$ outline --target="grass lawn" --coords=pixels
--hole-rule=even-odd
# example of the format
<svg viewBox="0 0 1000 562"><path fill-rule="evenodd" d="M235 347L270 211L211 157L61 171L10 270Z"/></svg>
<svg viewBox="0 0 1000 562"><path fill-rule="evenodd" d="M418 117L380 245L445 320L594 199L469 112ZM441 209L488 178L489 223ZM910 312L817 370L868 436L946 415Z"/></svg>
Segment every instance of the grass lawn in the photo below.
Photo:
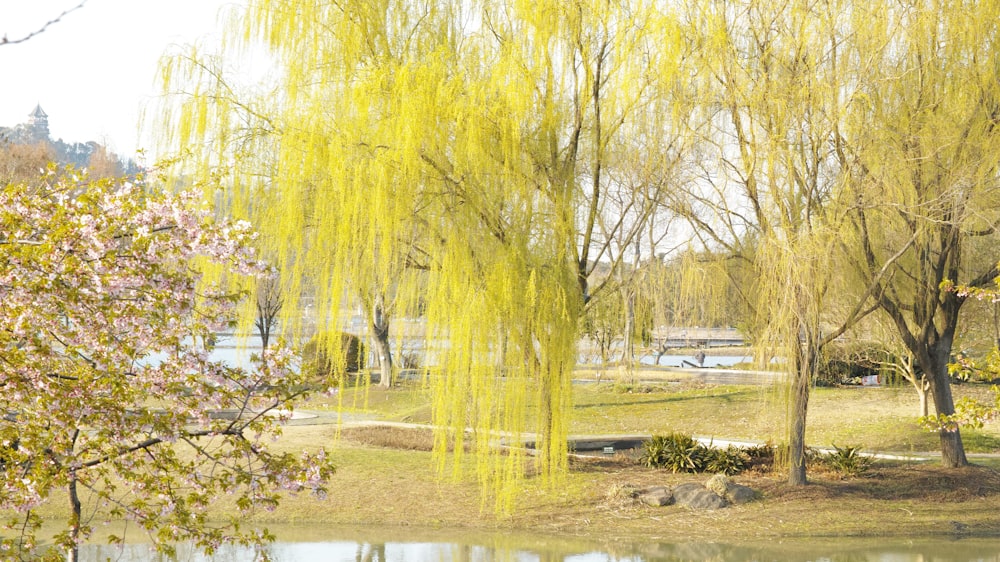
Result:
<svg viewBox="0 0 1000 562"><path fill-rule="evenodd" d="M478 530L503 530L566 534L602 541L633 540L752 540L778 537L859 536L997 536L1000 529L1000 473L986 465L948 471L931 462L878 462L864 476L851 478L819 469L810 469L810 486L794 488L785 485L784 473L760 469L734 476L734 480L758 490L760 500L715 511L694 511L678 506L650 507L620 493L624 486L673 485L683 482L705 482L710 475L677 474L643 467L630 455L571 460L569 473L554 483L527 474L512 515L497 516L474 479L474 455L466 455L461 462L468 478L457 480L438 473L432 461L430 430L408 428L338 428L328 425L289 425L274 447L294 451L326 446L339 467L324 501L307 495L287 496L275 512L259 512L254 519L263 524L352 525ZM656 434L679 432L700 436L779 443L784 440L785 400L780 390L751 386L711 386L691 384L625 387L608 384L574 385L574 404L570 417L570 434ZM879 452L934 452L938 436L920 428L915 419L917 399L911 388L816 388L811 396L807 440L811 446L852 445ZM326 412L340 407L346 414L369 419L429 423L428 390L417 384L387 390L375 388L345 390L335 395L316 395L299 409ZM962 431L968 452L1000 453L1000 427L994 422L980 431ZM56 498L39 512L56 520L64 517L65 498ZM955 395L989 395L983 386L956 385ZM213 504L219 515L235 509L224 497ZM996 460L973 457L973 463L996 464Z"/></svg>
<svg viewBox="0 0 1000 562"><path fill-rule="evenodd" d="M787 400L780 388L757 386L736 386L685 384L624 386L611 384L579 384L573 386L573 402L569 430L570 434L656 434L679 432L705 437L780 443L785 441ZM807 427L807 442L813 446L860 446L869 451L909 453L933 452L938 449L938 436L917 424L918 404L916 393L908 386L893 387L860 387L814 388L811 394ZM302 405L302 409L336 409L338 400L346 412L389 421L430 423L429 391L419 385L411 385L386 391L376 387L348 390L338 396L318 396ZM1000 422L993 421L981 430L963 429L963 439L968 453L1000 453ZM989 398L989 386L965 384L953 386L956 399L965 396Z"/></svg>
<svg viewBox="0 0 1000 562"><path fill-rule="evenodd" d="M811 485L794 489L784 484L784 475L770 472L748 472L733 479L760 492L761 500L716 511L694 511L678 506L650 507L617 493L624 486L675 485L682 482L704 482L709 475L674 474L663 470L645 468L625 456L573 460L565 478L550 486L530 476L521 490L515 512L509 516L497 516L483 503L477 486L471 480L456 481L438 477L431 467L431 454L419 448L429 446L429 436L407 430L346 430L331 450L340 467L323 502L307 497L288 498L276 511L260 515L261 523L309 523L525 531L564 534L605 541L652 540L749 540L773 537L955 535L957 528L964 535L994 536L1000 528L1000 473L984 466L950 471L929 463L879 462L864 477L846 478L828 471L811 471ZM333 440L332 429L312 426L288 429L288 445Z"/></svg>
<svg viewBox="0 0 1000 562"><path fill-rule="evenodd" d="M265 518L274 522L320 520L331 523L530 530L623 540L636 537L674 539L749 539L770 537L924 535L996 535L1000 526L1000 473L986 465L997 465L996 459L973 457L974 467L957 470L942 469L933 462L879 462L863 477L851 478L811 468L809 487L788 488L781 472L748 472L734 478L762 492L762 500L713 512L696 512L677 507L651 508L614 494L623 485L668 485L689 481L704 481L708 475L677 474L642 467L627 455L571 462L571 472L553 488L527 478L514 515L497 518L483 502L475 483L439 477L432 468L429 432L391 429L346 430L335 442L331 428L288 428L285 438L304 443L330 442L340 466L327 501L313 505L310 500L294 499ZM780 443L785 439L785 398L780 389L752 386L658 385L626 387L609 384L575 385L570 434L650 434L680 432L698 436ZM918 426L916 393L908 387L864 388L815 388L811 396L807 440L811 446L854 445L876 452L935 452L938 436ZM340 398L351 412L385 420L429 423L428 391L416 384L386 391L375 388L347 391ZM962 431L969 453L1000 453L1000 425L994 422L979 431ZM955 396L989 396L989 389L980 385L956 385ZM303 409L331 407L331 397L317 397Z"/></svg>

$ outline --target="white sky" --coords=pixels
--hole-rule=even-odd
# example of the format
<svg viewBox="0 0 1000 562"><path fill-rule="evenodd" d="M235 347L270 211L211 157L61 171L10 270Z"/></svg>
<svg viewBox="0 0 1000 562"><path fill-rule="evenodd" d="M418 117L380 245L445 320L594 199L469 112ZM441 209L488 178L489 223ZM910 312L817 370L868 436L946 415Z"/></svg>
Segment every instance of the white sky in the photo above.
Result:
<svg viewBox="0 0 1000 562"><path fill-rule="evenodd" d="M220 8L242 0L88 0L85 5L26 42L0 46L0 126L13 126L26 121L29 114L38 103L48 115L51 137L69 142L102 141L122 156L131 157L137 148L148 148L148 141L140 142L138 126L141 106L153 104L158 93L155 82L158 59L170 46L218 39ZM14 40L38 29L65 10L79 4L80 0L0 0L0 35Z"/></svg>

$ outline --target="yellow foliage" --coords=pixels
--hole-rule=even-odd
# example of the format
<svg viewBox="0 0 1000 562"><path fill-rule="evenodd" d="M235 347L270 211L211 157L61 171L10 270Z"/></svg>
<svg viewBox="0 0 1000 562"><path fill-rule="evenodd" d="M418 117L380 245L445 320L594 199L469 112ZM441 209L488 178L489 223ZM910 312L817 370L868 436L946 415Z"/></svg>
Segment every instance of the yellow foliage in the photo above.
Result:
<svg viewBox="0 0 1000 562"><path fill-rule="evenodd" d="M293 340L301 337L303 295L313 296L313 319L319 329L332 329L346 317L346 303L380 301L396 318L425 314L429 364L440 466L447 471L446 445L468 429L475 433L478 474L499 510L508 511L525 467L523 452L498 449L500 437L514 444L537 433L541 474L555 478L566 468L566 415L586 280L593 268L610 180L599 173L616 164L650 183L667 160L641 164L639 155L666 141L660 128L672 110L654 88L675 88L683 41L675 18L652 2L554 1L377 1L255 0L231 19L224 47L237 51L264 48L281 64L280 83L261 94L239 91L225 79L224 60L194 51L163 62L164 89L190 93L166 111L165 144L194 152L189 173L220 178L226 192L206 194L236 216L249 217L263 233L262 246L280 270L286 324ZM623 249L652 213L653 197L643 194L633 230L623 235ZM452 471L460 471L463 447L453 447ZM593 208L582 234L578 208ZM662 29L670 33L666 42L655 32Z"/></svg>

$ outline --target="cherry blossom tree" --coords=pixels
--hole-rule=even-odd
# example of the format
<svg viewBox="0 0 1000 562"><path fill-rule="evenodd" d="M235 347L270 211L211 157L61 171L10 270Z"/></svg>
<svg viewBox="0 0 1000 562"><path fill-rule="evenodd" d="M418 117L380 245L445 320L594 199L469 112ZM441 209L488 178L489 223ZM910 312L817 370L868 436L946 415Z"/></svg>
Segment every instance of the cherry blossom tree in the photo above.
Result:
<svg viewBox="0 0 1000 562"><path fill-rule="evenodd" d="M224 541L246 543L265 542L268 533L240 525L246 516L260 509L274 509L282 492L310 491L321 495L334 467L322 451L297 455L268 449L303 386L289 351L275 347L249 371L210 360L212 334L234 320L242 296L229 289L266 272L266 266L255 258L249 224L214 221L209 210L196 208L192 194L162 194L143 180L92 180L81 174L50 171L37 182L9 184L0 188L0 505L9 532L0 535L0 557L76 559L77 545L89 536L96 522L125 519L137 523L163 552L178 540L191 540L210 552ZM54 538L57 549L40 549L38 507L50 501L68 502L66 529ZM222 498L234 505L228 520L208 520L208 506Z"/></svg>

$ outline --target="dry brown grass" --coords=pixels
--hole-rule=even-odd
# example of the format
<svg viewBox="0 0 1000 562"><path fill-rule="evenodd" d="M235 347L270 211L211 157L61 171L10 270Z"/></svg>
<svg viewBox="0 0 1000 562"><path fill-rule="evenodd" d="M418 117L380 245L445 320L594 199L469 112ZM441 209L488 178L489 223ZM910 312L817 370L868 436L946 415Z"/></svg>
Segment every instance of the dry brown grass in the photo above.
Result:
<svg viewBox="0 0 1000 562"><path fill-rule="evenodd" d="M844 478L831 473L812 472L809 486L798 488L786 486L784 475L760 469L733 478L762 492L761 501L711 512L698 512L675 506L652 508L613 492L629 486L673 485L691 481L704 483L710 475L685 475L641 467L626 455L571 459L570 470L565 478L551 486L529 475L524 482L515 514L497 517L473 480L474 464L470 455L463 459L466 479L452 480L450 468L441 475L434 470L430 453L421 450L386 448L385 444L402 439L412 446L414 433L387 431L365 431L350 435L346 430L336 442L334 427L307 426L287 429L282 446L292 449L326 442L339 466L327 499L321 501L308 496L289 496L274 513L260 513L261 523L301 523L504 530L567 534L601 540L662 539L748 540L775 537L838 536L995 535L1000 526L1000 472L980 466L953 470L922 464L878 464L863 478ZM356 439L379 441L375 444L360 444Z"/></svg>
<svg viewBox="0 0 1000 562"><path fill-rule="evenodd" d="M421 427L408 427L369 425L370 426L348 427L341 430L340 436L342 440L355 444L388 449L420 451L429 452L433 451L434 445L434 435L432 429ZM465 444L465 450L470 451L473 443L467 438ZM450 443L447 450L452 452L453 448Z"/></svg>
<svg viewBox="0 0 1000 562"><path fill-rule="evenodd" d="M586 514L550 513L535 522L556 530L579 532L600 526L620 536L655 536L664 538L747 539L765 537L846 536L997 535L1000 528L1000 472L987 468L944 469L936 466L899 464L878 466L863 478L840 479L813 475L807 487L789 487L781 474L748 473L737 476L735 480L762 492L763 500L714 512L696 512L675 506L652 508L615 494L615 490L692 481L704 483L708 475L677 475L635 466L613 466L607 459L576 461L573 467L574 476L592 482L593 501Z"/></svg>
<svg viewBox="0 0 1000 562"><path fill-rule="evenodd" d="M850 478L811 469L809 487L789 488L783 476L760 466L734 478L762 492L761 501L712 512L697 512L674 506L656 508L640 505L613 492L629 486L670 485L690 481L704 482L709 475L679 475L639 466L627 455L571 460L569 474L551 486L529 475L525 480L514 515L496 516L474 479L476 463L470 454L457 461L466 478L452 479L454 462L437 471L430 452L433 442L430 430L392 427L343 428L339 433L334 425L287 426L275 448L291 451L327 447L338 466L326 499L290 494L276 511L258 513L255 519L266 524L358 525L495 530L500 529L565 534L597 539L752 540L756 538L835 536L997 535L1000 525L1000 472L984 467L950 470L924 464L877 464L864 478ZM691 387L675 389L653 388L643 393L619 393L589 387L578 390L573 432L588 433L691 431L705 429L718 436L768 439L783 426L770 394L756 387ZM811 402L810 421L815 445L830 439L841 445L881 440L880 445L900 444L900 432L916 447L935 448L918 427L911 430L913 397L906 389L819 389ZM400 419L424 408L422 390L404 388L385 392L370 388L365 411L377 417ZM981 449L997 450L990 445L1000 432L987 427ZM64 509L64 497L42 511L57 518ZM226 497L214 504L220 515L236 509Z"/></svg>
<svg viewBox="0 0 1000 562"><path fill-rule="evenodd" d="M695 512L675 506L656 508L615 500L612 492L625 486L674 485L682 481L706 481L709 475L681 475L640 467L627 455L571 460L570 473L553 487L529 476L525 481L514 515L496 516L474 480L475 468L470 454L460 460L466 478L451 479L453 464L438 474L429 452L433 443L430 430L389 427L343 428L338 440L334 426L287 427L280 445L290 450L327 445L340 466L324 502L301 496L288 498L276 512L259 514L261 522L383 525L412 527L526 530L607 539L747 539L776 537L995 534L1000 527L1000 477L996 471L982 467L954 470L919 464L878 464L863 478L849 478L817 468L810 470L811 485L799 489L786 486L784 475L762 464L735 479L762 492L763 500L714 512ZM716 387L689 385L675 388L649 387L648 392L630 393L595 387L575 388L574 432L593 433L680 431L779 441L782 424L781 400L768 390L754 387ZM934 450L936 438L913 423L914 395L906 388L886 389L817 389L811 403L810 424L813 443L863 444L873 448L904 446L913 450ZM389 391L369 389L367 411L382 418L399 420L423 410L423 390L406 387ZM998 431L987 428L981 449L994 450L990 440Z"/></svg>
<svg viewBox="0 0 1000 562"><path fill-rule="evenodd" d="M433 450L434 442L433 430L424 428L405 428L386 426L366 426L362 427L349 427L341 430L341 440L374 447L404 450L424 451L428 452Z"/></svg>

